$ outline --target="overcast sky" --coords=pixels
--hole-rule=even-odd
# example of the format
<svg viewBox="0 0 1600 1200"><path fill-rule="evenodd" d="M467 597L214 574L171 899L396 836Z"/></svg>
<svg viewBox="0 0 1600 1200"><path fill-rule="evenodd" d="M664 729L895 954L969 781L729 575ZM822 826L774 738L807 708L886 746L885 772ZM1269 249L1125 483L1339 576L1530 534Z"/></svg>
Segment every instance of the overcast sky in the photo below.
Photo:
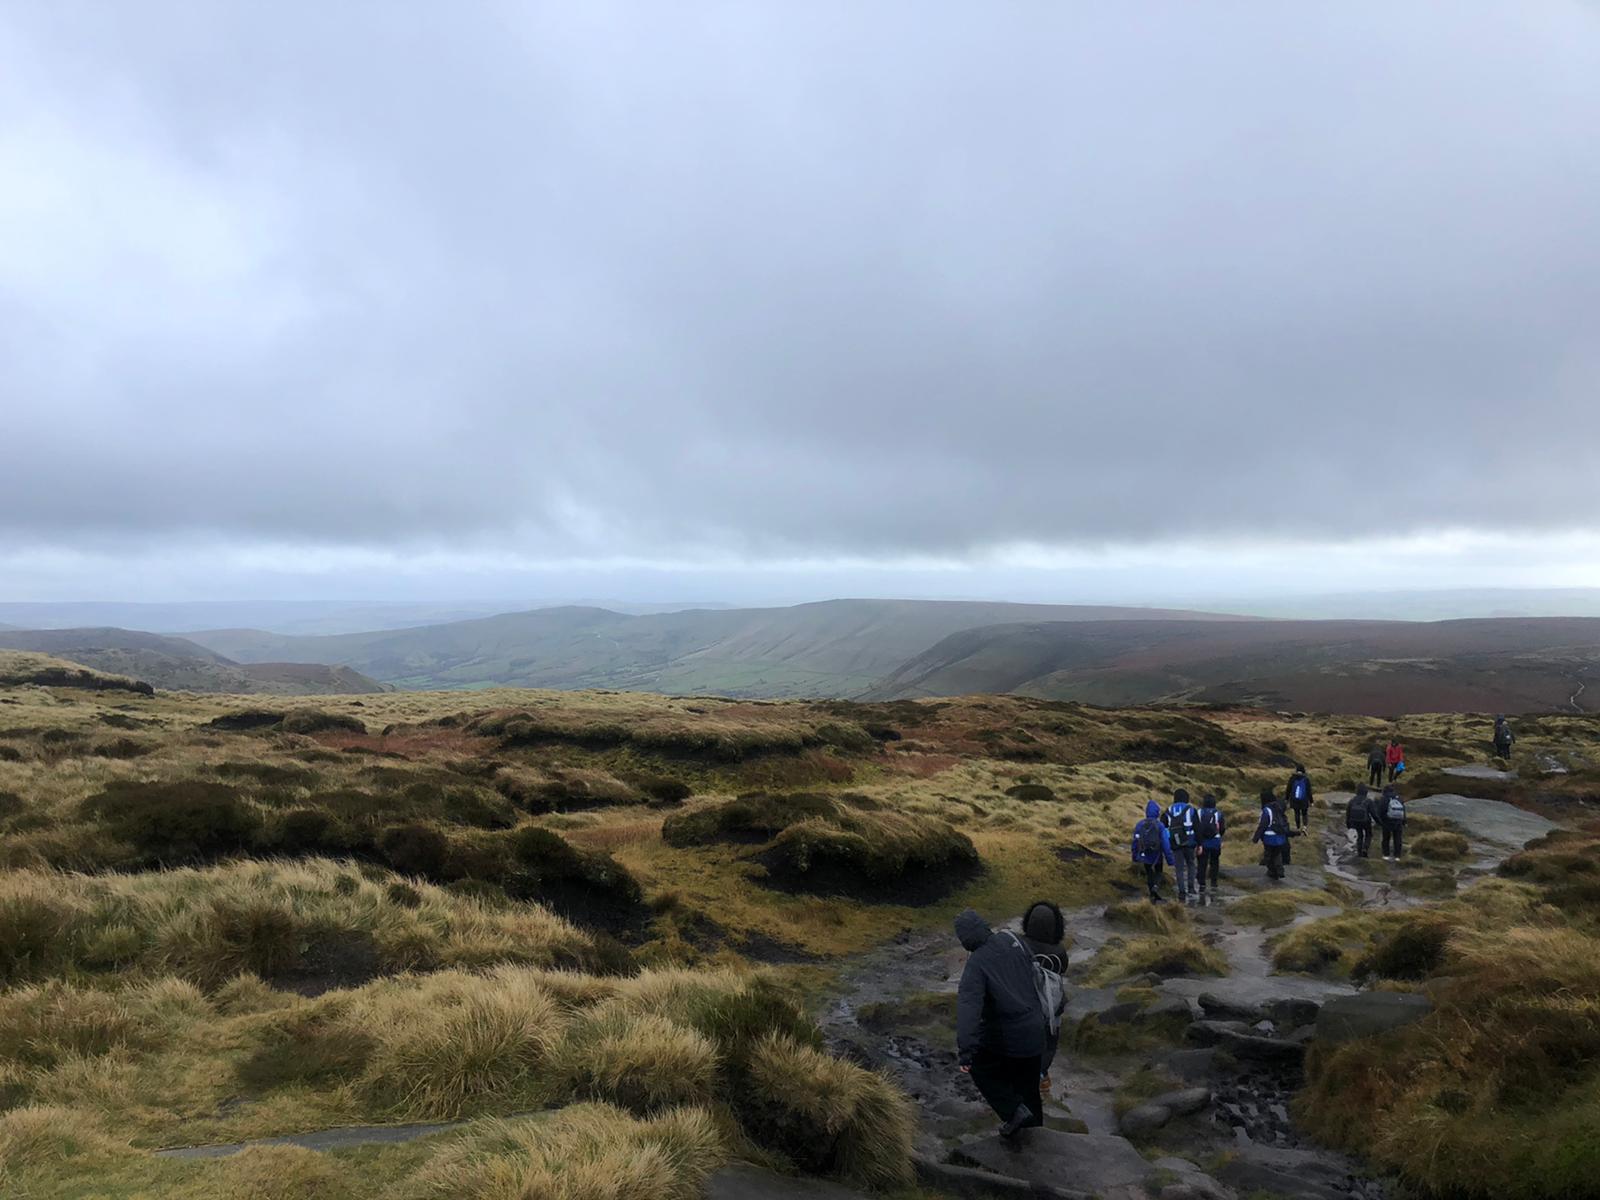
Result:
<svg viewBox="0 0 1600 1200"><path fill-rule="evenodd" d="M1146 3L392 3L9 0L0 11L0 599L302 596L590 595L741 600L847 593L1149 600L1251 591L1474 584L1600 586L1600 5L1519 0Z"/></svg>

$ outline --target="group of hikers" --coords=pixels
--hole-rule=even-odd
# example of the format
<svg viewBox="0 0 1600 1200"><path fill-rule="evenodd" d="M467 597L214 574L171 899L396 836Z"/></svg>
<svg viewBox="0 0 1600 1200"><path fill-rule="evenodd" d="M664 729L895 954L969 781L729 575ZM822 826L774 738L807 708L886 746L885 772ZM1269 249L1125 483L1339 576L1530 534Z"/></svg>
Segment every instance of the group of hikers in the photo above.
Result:
<svg viewBox="0 0 1600 1200"><path fill-rule="evenodd" d="M1146 804L1144 817L1133 826L1132 861L1142 866L1151 903L1165 902L1160 890L1165 866L1174 868L1178 903L1205 906L1218 894L1222 848L1228 823L1215 795L1206 792L1197 808L1185 788L1175 790L1172 802L1165 810L1155 799ZM1304 766L1297 764L1282 794L1270 786L1261 789L1260 813L1249 841L1263 846L1263 859L1269 879L1280 880L1291 859L1290 839L1304 835L1314 794Z"/></svg>

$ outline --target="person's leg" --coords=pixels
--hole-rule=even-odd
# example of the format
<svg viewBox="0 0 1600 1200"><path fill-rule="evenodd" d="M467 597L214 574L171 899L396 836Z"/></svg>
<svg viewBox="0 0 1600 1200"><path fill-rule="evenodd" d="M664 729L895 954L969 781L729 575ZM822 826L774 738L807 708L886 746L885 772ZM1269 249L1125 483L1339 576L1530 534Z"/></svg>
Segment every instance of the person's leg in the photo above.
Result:
<svg viewBox="0 0 1600 1200"><path fill-rule="evenodd" d="M1044 1125L1043 1105L1040 1085L1042 1060L1040 1056L1008 1058L1008 1068L1013 1088L1019 1097L1020 1103L1028 1107L1032 1115L1025 1123L1025 1127L1035 1127Z"/></svg>
<svg viewBox="0 0 1600 1200"><path fill-rule="evenodd" d="M1397 860L1403 856L1403 847L1404 825L1401 823L1396 825L1394 835L1394 855Z"/></svg>
<svg viewBox="0 0 1600 1200"><path fill-rule="evenodd" d="M1291 805L1294 821L1295 829L1303 829L1305 821L1305 811L1299 804Z"/></svg>
<svg viewBox="0 0 1600 1200"><path fill-rule="evenodd" d="M1391 856L1392 834L1392 828L1389 822L1386 821L1382 823L1382 833L1381 837L1383 858L1387 859Z"/></svg>
<svg viewBox="0 0 1600 1200"><path fill-rule="evenodd" d="M1144 865L1146 881L1150 899L1154 901L1159 899L1158 885L1160 877L1158 863L1148 863Z"/></svg>
<svg viewBox="0 0 1600 1200"><path fill-rule="evenodd" d="M1367 858L1371 837L1371 826L1356 826L1357 840L1356 850L1358 857Z"/></svg>
<svg viewBox="0 0 1600 1200"><path fill-rule="evenodd" d="M1002 1122L1012 1120L1019 1105L1025 1103L1025 1095L1019 1092L1015 1083L1015 1073L1011 1065L1013 1060L981 1050L974 1056L969 1076L982 1096ZM1033 1085L1037 1093L1037 1078Z"/></svg>
<svg viewBox="0 0 1600 1200"><path fill-rule="evenodd" d="M1219 876L1221 847L1209 850L1207 857L1212 891L1215 896L1219 886Z"/></svg>
<svg viewBox="0 0 1600 1200"><path fill-rule="evenodd" d="M1195 870L1195 848L1191 846L1174 848L1176 884L1180 901L1186 900L1193 893L1195 884L1194 876Z"/></svg>

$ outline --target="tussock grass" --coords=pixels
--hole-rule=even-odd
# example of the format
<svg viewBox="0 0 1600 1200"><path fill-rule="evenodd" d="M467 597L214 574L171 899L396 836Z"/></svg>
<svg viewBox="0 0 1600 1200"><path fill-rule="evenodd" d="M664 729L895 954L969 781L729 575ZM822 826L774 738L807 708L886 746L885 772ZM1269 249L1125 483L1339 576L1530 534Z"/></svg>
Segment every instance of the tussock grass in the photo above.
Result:
<svg viewBox="0 0 1600 1200"><path fill-rule="evenodd" d="M1149 974L1165 977L1182 976L1219 976L1227 973L1227 960L1219 950L1205 944L1193 929L1185 928L1173 931L1132 938L1116 937L1109 939L1093 961L1088 978L1096 987L1118 980Z"/></svg>
<svg viewBox="0 0 1600 1200"><path fill-rule="evenodd" d="M713 1116L705 1109L679 1109L648 1118L638 1118L606 1105L576 1105L548 1118L497 1122L438 1152L419 1174L414 1193L424 1200L694 1200L702 1194L706 1178L727 1160L724 1142Z"/></svg>
<svg viewBox="0 0 1600 1200"><path fill-rule="evenodd" d="M1409 852L1423 859L1439 862L1457 862L1467 857L1470 852L1470 842L1463 834L1445 830L1423 833L1409 842Z"/></svg>
<svg viewBox="0 0 1600 1200"><path fill-rule="evenodd" d="M225 1159L218 1167L224 1193L234 1200L337 1200L350 1194L352 1181L345 1165L331 1155L293 1146L253 1146Z"/></svg>
<svg viewBox="0 0 1600 1200"><path fill-rule="evenodd" d="M717 1048L698 1031L661 1016L628 1014L608 1007L580 1022L563 1045L560 1069L564 1084L575 1096L605 1102L641 1114L687 1105L705 1105L715 1098L718 1067Z"/></svg>
<svg viewBox="0 0 1600 1200"><path fill-rule="evenodd" d="M1276 890L1251 895L1234 902L1229 906L1228 915L1240 922L1269 928L1287 924L1295 918L1303 907L1335 905L1339 902L1329 892L1317 890Z"/></svg>

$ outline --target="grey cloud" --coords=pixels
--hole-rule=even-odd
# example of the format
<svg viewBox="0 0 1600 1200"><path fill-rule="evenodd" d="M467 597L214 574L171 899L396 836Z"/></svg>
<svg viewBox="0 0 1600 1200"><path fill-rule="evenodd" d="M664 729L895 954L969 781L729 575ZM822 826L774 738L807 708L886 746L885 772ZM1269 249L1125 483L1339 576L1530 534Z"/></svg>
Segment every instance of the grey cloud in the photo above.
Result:
<svg viewBox="0 0 1600 1200"><path fill-rule="evenodd" d="M16 545L156 544L198 536L364 546L500 545L537 555L969 555L1016 541L1080 547L1187 537L1339 538L1440 528L1552 530L1600 528L1600 226L1600 24L1592 8L1550 3L1137 6L876 4L79 5L39 1L0 14L0 170L30 183L0 205L0 384L12 461L0 490L0 537Z"/></svg>

